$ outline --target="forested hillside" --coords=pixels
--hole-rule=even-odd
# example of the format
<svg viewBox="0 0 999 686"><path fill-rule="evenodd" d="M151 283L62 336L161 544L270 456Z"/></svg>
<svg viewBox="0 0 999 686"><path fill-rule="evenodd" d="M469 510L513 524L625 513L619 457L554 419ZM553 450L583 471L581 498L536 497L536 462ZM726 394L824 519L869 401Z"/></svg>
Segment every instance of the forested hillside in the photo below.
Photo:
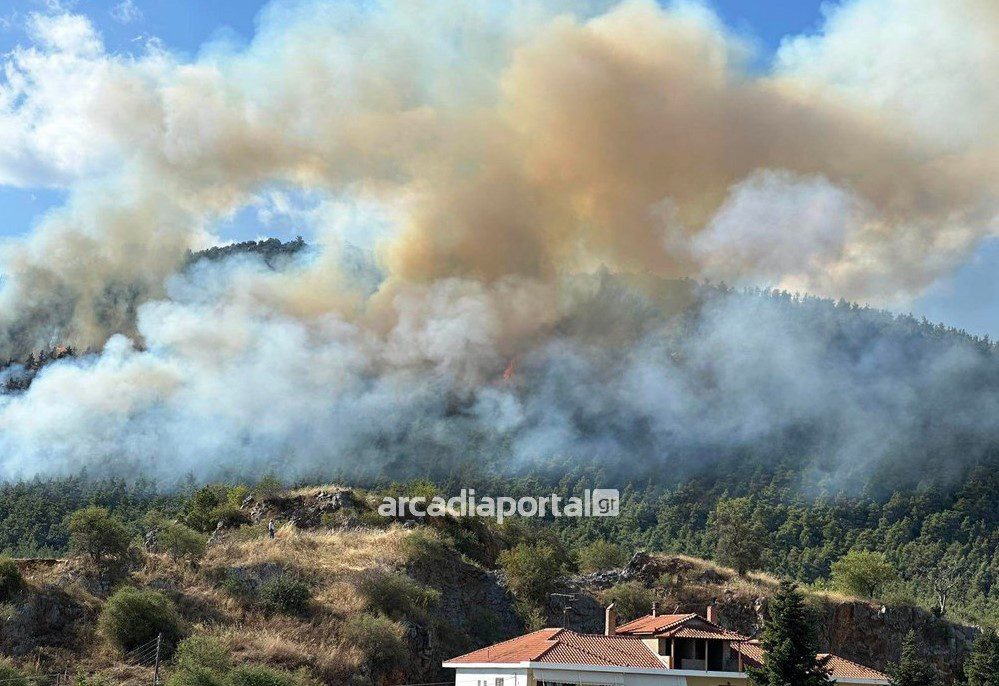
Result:
<svg viewBox="0 0 999 686"><path fill-rule="evenodd" d="M898 490L886 498L844 495L807 497L796 488L797 474L738 474L726 478L702 476L674 486L647 482L622 484L597 470L576 470L560 478L475 476L466 474L434 484L424 481L393 485L385 480L365 484L398 492L457 494L461 488L475 488L477 493L518 497L552 493L582 495L587 487L623 487L621 514L618 518L546 519L537 524L573 556L596 542L615 541L625 558L638 550L689 554L728 563L731 552L724 549L724 525L718 515L733 507L746 525L750 545L758 545L762 554L749 566L823 589L835 589L833 565L853 550L883 552L893 571L871 596L899 603L908 603L972 623L999 623L999 480L995 467L982 464L949 488ZM131 484L122 481L77 478L28 481L0 487L0 545L5 553L17 556L54 556L64 554L70 537L64 518L75 509L89 505L106 506L123 518L137 538L144 530L144 516L151 511L171 516L183 515L186 500L200 491L191 482L165 494L147 482ZM211 530L219 515L205 515L204 530ZM945 592L946 607L941 608L940 592Z"/></svg>

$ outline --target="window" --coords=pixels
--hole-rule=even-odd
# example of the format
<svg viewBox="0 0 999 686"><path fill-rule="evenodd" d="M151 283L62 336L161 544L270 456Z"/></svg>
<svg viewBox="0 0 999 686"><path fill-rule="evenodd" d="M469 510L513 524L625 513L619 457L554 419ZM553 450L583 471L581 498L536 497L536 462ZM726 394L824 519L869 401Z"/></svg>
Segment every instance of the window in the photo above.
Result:
<svg viewBox="0 0 999 686"><path fill-rule="evenodd" d="M496 678L495 681L495 686L503 686L504 684L504 678Z"/></svg>

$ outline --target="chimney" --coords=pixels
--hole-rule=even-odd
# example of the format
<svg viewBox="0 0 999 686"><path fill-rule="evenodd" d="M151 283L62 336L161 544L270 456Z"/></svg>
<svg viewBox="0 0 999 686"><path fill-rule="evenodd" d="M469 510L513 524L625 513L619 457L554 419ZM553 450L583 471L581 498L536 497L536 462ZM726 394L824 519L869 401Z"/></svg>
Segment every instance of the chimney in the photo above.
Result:
<svg viewBox="0 0 999 686"><path fill-rule="evenodd" d="M713 603L707 607L707 611L706 618L709 622L716 624L718 623L718 613L716 605Z"/></svg>
<svg viewBox="0 0 999 686"><path fill-rule="evenodd" d="M652 605L652 616L656 618L659 614L659 603L657 602L653 602Z"/></svg>
<svg viewBox="0 0 999 686"><path fill-rule="evenodd" d="M614 603L612 603L605 608L605 636L612 636L616 634L617 624L617 616Z"/></svg>

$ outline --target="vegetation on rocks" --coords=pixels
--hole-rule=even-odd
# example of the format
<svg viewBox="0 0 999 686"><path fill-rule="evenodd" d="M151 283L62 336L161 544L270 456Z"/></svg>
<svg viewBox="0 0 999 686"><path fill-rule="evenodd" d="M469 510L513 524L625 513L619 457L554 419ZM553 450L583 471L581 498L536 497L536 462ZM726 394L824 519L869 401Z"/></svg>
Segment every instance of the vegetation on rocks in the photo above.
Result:
<svg viewBox="0 0 999 686"><path fill-rule="evenodd" d="M24 588L24 579L16 563L11 559L7 557L0 557L0 602L8 602L14 599Z"/></svg>

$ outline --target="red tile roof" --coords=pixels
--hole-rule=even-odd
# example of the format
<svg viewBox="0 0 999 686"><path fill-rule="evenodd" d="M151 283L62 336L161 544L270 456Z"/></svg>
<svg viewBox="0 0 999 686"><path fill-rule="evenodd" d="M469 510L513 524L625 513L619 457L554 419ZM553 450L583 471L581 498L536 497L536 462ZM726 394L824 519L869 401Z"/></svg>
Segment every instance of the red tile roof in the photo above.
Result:
<svg viewBox="0 0 999 686"><path fill-rule="evenodd" d="M733 651L742 652L744 667L756 667L761 664L764 652L758 641L752 640L718 626L695 614L647 616L618 627L618 635L582 634L566 629L547 628L454 658L449 663L504 663L537 662L570 665L610 666L651 669L665 669L664 664L638 636L647 636L731 640ZM829 663L832 679L862 679L887 680L886 676L880 672L837 656L832 656Z"/></svg>
<svg viewBox="0 0 999 686"><path fill-rule="evenodd" d="M672 638L682 638L735 641L747 640L745 636L722 629L719 630L694 627L681 626L656 635L659 637Z"/></svg>
<svg viewBox="0 0 999 686"><path fill-rule="evenodd" d="M875 670L835 655L831 655L830 661L828 664L832 670L831 674L833 678L843 679L848 678L879 679L887 679L886 675Z"/></svg>
<svg viewBox="0 0 999 686"><path fill-rule="evenodd" d="M694 612L689 614L647 615L622 625L616 629L616 634L648 635L655 634L698 617Z"/></svg>
<svg viewBox="0 0 999 686"><path fill-rule="evenodd" d="M665 666L643 642L634 638L585 634L581 634L565 629L545 629L454 658L449 663L498 663L541 662L557 664L629 667L634 668L661 669Z"/></svg>
<svg viewBox="0 0 999 686"><path fill-rule="evenodd" d="M834 679L843 679L852 678L882 680L887 680L888 676L878 671L835 655L819 654L820 658L829 655L831 659L828 664L831 670L830 676ZM743 653L745 666L758 666L762 663L764 652L757 640L733 647Z"/></svg>
<svg viewBox="0 0 999 686"><path fill-rule="evenodd" d="M647 636L708 639L729 640L744 640L748 638L717 625L696 614L687 614L683 615L647 615L618 627L616 631L617 635Z"/></svg>
<svg viewBox="0 0 999 686"><path fill-rule="evenodd" d="M547 628L518 637L454 658L449 662L480 663L513 663L527 661L534 661L555 644L554 637L564 630L556 628Z"/></svg>

